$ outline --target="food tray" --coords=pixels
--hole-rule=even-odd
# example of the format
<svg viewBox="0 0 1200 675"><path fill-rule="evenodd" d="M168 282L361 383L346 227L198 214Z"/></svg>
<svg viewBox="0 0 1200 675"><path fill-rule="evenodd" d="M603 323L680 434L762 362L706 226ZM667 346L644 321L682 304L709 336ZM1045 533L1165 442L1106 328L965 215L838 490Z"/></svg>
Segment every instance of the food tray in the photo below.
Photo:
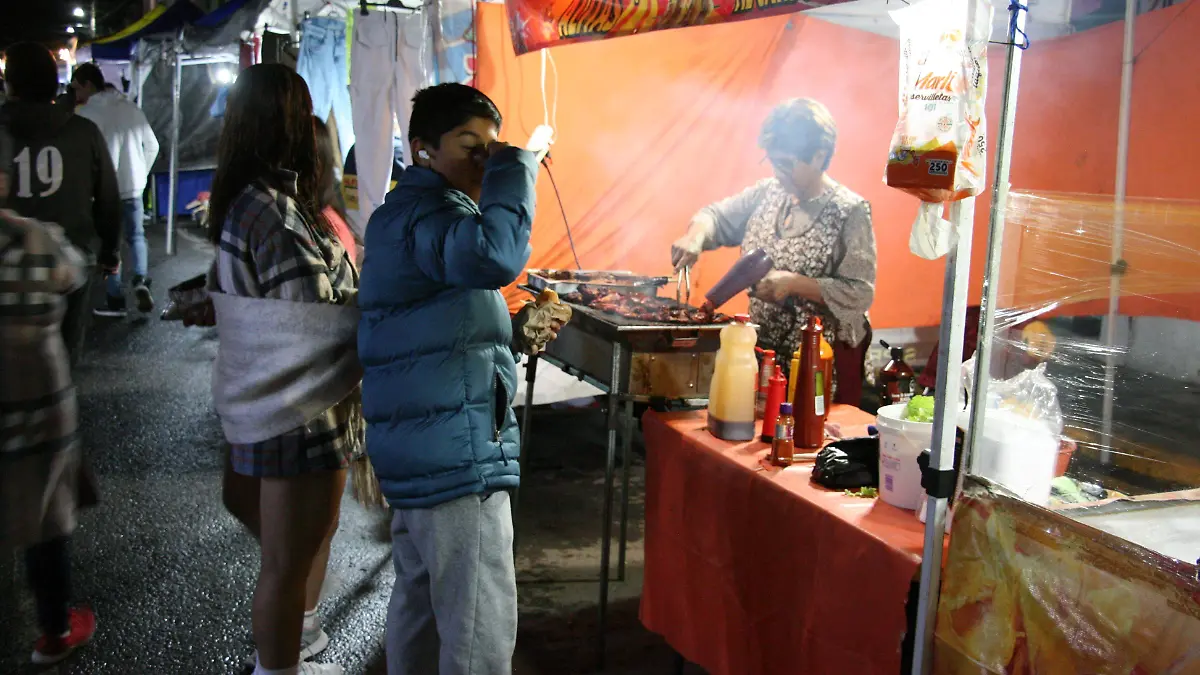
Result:
<svg viewBox="0 0 1200 675"><path fill-rule="evenodd" d="M531 269L527 272L527 285L537 293L550 288L561 295L576 292L581 285L609 288L629 293L657 295L659 288L670 283L669 277L655 277L639 275L626 271L588 270L559 270Z"/></svg>

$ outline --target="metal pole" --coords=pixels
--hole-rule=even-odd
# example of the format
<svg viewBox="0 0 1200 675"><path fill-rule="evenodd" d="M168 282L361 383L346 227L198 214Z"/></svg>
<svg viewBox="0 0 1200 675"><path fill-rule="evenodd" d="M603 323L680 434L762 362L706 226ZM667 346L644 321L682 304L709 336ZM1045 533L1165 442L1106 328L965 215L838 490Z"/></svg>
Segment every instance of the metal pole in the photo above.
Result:
<svg viewBox="0 0 1200 675"><path fill-rule="evenodd" d="M622 414L622 498L619 527L618 569L617 580L624 583L626 576L626 562L630 497L630 487L632 456L632 443L634 432L634 403L632 399L627 399L624 403Z"/></svg>
<svg viewBox="0 0 1200 675"><path fill-rule="evenodd" d="M951 218L957 232L957 240L946 261L935 398L935 414L929 464L932 471L948 471L954 468L954 446L957 424L957 393L961 386L961 368L973 233L974 197L952 203ZM913 675L927 675L932 664L931 651L939 588L947 506L946 498L926 499L926 523L920 582L920 592L914 646Z"/></svg>
<svg viewBox="0 0 1200 675"><path fill-rule="evenodd" d="M169 154L169 184L167 210L166 250L168 255L175 255L174 234L176 215L176 205L178 194L178 150L181 124L180 115L180 104L182 69L182 31L180 31L178 39L173 49L174 69L171 94L172 104L171 132Z"/></svg>
<svg viewBox="0 0 1200 675"><path fill-rule="evenodd" d="M971 396L972 405L969 434L964 449L964 465L974 472L973 449L978 438L982 433L985 405L991 374L990 369L995 310L1000 281L1006 209L1008 199L1012 150L1012 136L1015 126L1021 64L1023 51L1012 44L1015 36L1010 36L1007 52L1001 115L997 134L995 170L989 228L987 261L983 281L980 324L976 357L974 386ZM1016 25L1018 31L1025 31L1026 12L1019 12ZM963 477L968 471L960 471L959 488Z"/></svg>
<svg viewBox="0 0 1200 675"><path fill-rule="evenodd" d="M1100 460L1103 465L1111 465L1111 457L1116 355L1115 351L1116 329L1121 289L1121 268L1119 264L1123 255L1125 208L1130 137L1135 28L1137 9L1137 0L1126 0L1126 6L1118 130L1118 140L1114 197L1115 206L1111 253L1109 304L1105 332L1105 379L1102 418L1102 437Z"/></svg>
<svg viewBox="0 0 1200 675"><path fill-rule="evenodd" d="M621 393L623 387L621 377L624 354L621 343L614 343L613 348L608 403L606 460L602 525L601 566L599 582L599 611L597 645L597 670L604 670L606 650L606 628L609 578L611 563L612 516L614 492L615 459L618 431L621 421Z"/></svg>
<svg viewBox="0 0 1200 675"><path fill-rule="evenodd" d="M520 433L519 456L518 465L524 478L529 475L527 460L527 452L529 441L531 437L531 423L536 375L540 359L536 356L530 356L526 364L526 388ZM515 556L517 545L519 500L520 487L512 492L512 513L514 529L514 541L513 548Z"/></svg>
<svg viewBox="0 0 1200 675"><path fill-rule="evenodd" d="M974 198L954 203L952 215L960 239L948 258L943 295L943 309L939 340L939 364L936 385L936 411L931 449L930 468L944 472L954 467L953 453L957 412L955 405L961 385L961 359L973 232ZM912 671L913 675L928 675L932 667L932 649L940 582L947 499L926 499L926 521ZM1004 103L999 138L996 179L1006 197L1011 151L1011 134L1013 129L1020 60L1014 60L1015 42L1025 23L1025 12L1018 10L1008 40L1010 44L1004 87ZM990 218L989 265L999 265L999 252L1003 241L991 231L1003 225L1002 211L1006 205L994 194ZM987 342L990 335L981 331L980 342ZM977 370L984 361L982 354L977 357ZM990 290L994 302L995 287ZM986 364L983 372L991 374ZM984 308L994 311L993 304ZM999 279L991 278L993 286Z"/></svg>

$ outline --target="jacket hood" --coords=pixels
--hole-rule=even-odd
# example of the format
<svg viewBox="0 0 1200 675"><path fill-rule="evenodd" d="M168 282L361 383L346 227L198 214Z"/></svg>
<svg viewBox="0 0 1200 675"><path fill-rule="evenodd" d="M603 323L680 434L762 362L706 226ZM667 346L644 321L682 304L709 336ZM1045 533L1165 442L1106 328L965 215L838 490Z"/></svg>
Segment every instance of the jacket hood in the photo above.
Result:
<svg viewBox="0 0 1200 675"><path fill-rule="evenodd" d="M10 100L0 109L0 117L6 121L13 136L37 140L54 137L71 118L75 113L66 106L52 103L32 103Z"/></svg>

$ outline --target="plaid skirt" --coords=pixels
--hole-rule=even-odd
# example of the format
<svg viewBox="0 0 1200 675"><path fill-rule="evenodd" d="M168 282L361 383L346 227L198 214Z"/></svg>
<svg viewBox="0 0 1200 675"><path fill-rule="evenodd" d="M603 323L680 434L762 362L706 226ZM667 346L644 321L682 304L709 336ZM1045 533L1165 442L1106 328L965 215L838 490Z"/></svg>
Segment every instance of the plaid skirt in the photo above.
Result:
<svg viewBox="0 0 1200 675"><path fill-rule="evenodd" d="M261 478L275 478L292 477L309 473L347 469L357 445L353 442L354 428L352 421L355 411L351 402L344 400L304 426L267 440L251 444L229 444L232 469L240 475Z"/></svg>

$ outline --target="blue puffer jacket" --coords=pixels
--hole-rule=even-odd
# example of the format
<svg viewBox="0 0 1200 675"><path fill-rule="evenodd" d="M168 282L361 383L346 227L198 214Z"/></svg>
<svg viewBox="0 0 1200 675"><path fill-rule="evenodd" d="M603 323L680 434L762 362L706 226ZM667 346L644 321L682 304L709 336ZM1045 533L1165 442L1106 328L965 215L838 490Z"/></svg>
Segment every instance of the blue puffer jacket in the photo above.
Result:
<svg viewBox="0 0 1200 675"><path fill-rule="evenodd" d="M387 500L395 508L427 508L469 494L518 486L519 433L512 407L517 381L511 318L500 290L517 278L529 258L537 166L533 154L514 148L498 152L487 164L479 206L431 170L410 166L370 219L365 239L366 256L360 278L359 355L364 368L363 409L367 424L367 449Z"/></svg>

